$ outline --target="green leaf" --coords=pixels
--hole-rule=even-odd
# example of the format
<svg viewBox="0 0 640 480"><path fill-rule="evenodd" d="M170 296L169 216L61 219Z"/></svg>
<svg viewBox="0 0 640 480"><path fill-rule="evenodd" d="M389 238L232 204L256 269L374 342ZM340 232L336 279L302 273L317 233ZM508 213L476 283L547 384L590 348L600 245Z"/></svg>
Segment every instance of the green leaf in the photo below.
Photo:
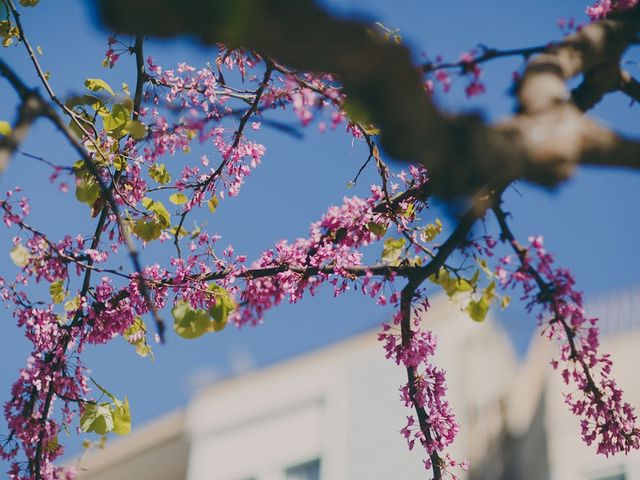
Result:
<svg viewBox="0 0 640 480"><path fill-rule="evenodd" d="M495 281L493 281L488 284L483 293L483 297L487 299L490 304L496 297L495 291L496 285Z"/></svg>
<svg viewBox="0 0 640 480"><path fill-rule="evenodd" d="M49 289L50 295L52 300L55 304L59 304L63 302L68 294L68 293L64 288L64 280L59 280L50 284Z"/></svg>
<svg viewBox="0 0 640 480"><path fill-rule="evenodd" d="M90 94L83 94L85 95L71 97L65 101L65 106L69 108L74 108L74 107L87 105L91 107L97 114L103 117L109 114L109 111L105 104L103 99L97 96Z"/></svg>
<svg viewBox="0 0 640 480"><path fill-rule="evenodd" d="M48 453L53 454L59 447L59 440L57 435L52 438L46 442L46 449Z"/></svg>
<svg viewBox="0 0 640 480"><path fill-rule="evenodd" d="M119 155L114 158L113 163L114 167L118 170L124 171L125 170L127 165L127 161L125 157L120 155Z"/></svg>
<svg viewBox="0 0 640 480"><path fill-rule="evenodd" d="M131 416L128 398L124 397L124 402L114 402L115 404L111 407L111 411L113 420L113 425L112 432L119 435L128 435L131 431Z"/></svg>
<svg viewBox="0 0 640 480"><path fill-rule="evenodd" d="M217 207L219 203L219 201L217 197L215 196L213 196L207 203L209 210L212 214L215 213Z"/></svg>
<svg viewBox="0 0 640 480"><path fill-rule="evenodd" d="M140 140L146 137L147 133L147 129L144 124L136 120L132 120L127 123L125 130L131 137L137 140Z"/></svg>
<svg viewBox="0 0 640 480"><path fill-rule="evenodd" d="M174 204L177 205L182 205L188 202L188 198L185 194L181 193L174 193L169 197L169 201Z"/></svg>
<svg viewBox="0 0 640 480"><path fill-rule="evenodd" d="M66 312L69 312L78 310L80 306L80 297L76 295L74 298L66 302L65 303L63 307Z"/></svg>
<svg viewBox="0 0 640 480"><path fill-rule="evenodd" d="M213 320L211 323L211 329L214 331L221 331L227 324L229 314L238 307L237 306L230 293L222 287L214 283L208 284L208 289L214 293L215 297L215 306L210 309L209 312Z"/></svg>
<svg viewBox="0 0 640 480"><path fill-rule="evenodd" d="M477 322L481 322L485 320L487 314L490 306L490 302L483 296L483 297L476 301L470 301L466 308L466 310L469 314L472 319Z"/></svg>
<svg viewBox="0 0 640 480"><path fill-rule="evenodd" d="M436 218L435 222L424 227L424 229L421 235L421 240L425 242L429 242L435 239L442 231L442 223L440 219Z"/></svg>
<svg viewBox="0 0 640 480"><path fill-rule="evenodd" d="M97 78L88 78L85 82L85 86L90 90L96 92L103 90L105 90L111 94L112 96L115 95L113 90L104 80Z"/></svg>
<svg viewBox="0 0 640 480"><path fill-rule="evenodd" d="M2 135L6 136L10 134L12 130L11 125L6 121L0 121L0 135Z"/></svg>
<svg viewBox="0 0 640 480"><path fill-rule="evenodd" d="M455 282L456 293L459 292L465 292L473 290L473 289L469 281L463 278L457 278Z"/></svg>
<svg viewBox="0 0 640 480"><path fill-rule="evenodd" d="M154 221L147 221L140 219L136 221L134 226L133 231L138 237L144 241L151 241L156 239L161 236L162 230L161 225Z"/></svg>
<svg viewBox="0 0 640 480"><path fill-rule="evenodd" d="M493 273L489 268L486 260L482 259L477 259L477 262L480 267L486 275L489 278L493 278L494 274Z"/></svg>
<svg viewBox="0 0 640 480"><path fill-rule="evenodd" d="M399 258L402 253L405 243L405 239L401 238L389 238L385 240L383 246L382 259L388 263L393 264L397 264Z"/></svg>
<svg viewBox="0 0 640 480"><path fill-rule="evenodd" d="M350 121L356 124L368 135L374 136L380 134L381 132L375 125L371 123L370 116L368 109L364 103L352 99L343 103L342 111L346 114Z"/></svg>
<svg viewBox="0 0 640 480"><path fill-rule="evenodd" d="M201 310L193 310L188 303L183 301L178 301L172 310L172 315L174 318L174 329L176 333L184 338L191 339L197 338L207 332L210 324L210 320L208 312Z"/></svg>
<svg viewBox="0 0 640 480"><path fill-rule="evenodd" d="M103 119L104 128L115 137L118 137L122 135L122 131L129 121L130 111L123 104L115 104L112 108L110 115L106 115Z"/></svg>
<svg viewBox="0 0 640 480"><path fill-rule="evenodd" d="M80 178L76 184L76 197L80 202L85 203L91 207L94 205L100 194L100 187L98 183L92 178Z"/></svg>
<svg viewBox="0 0 640 480"><path fill-rule="evenodd" d="M124 331L122 335L126 340L128 342L136 347L136 354L142 357L146 357L150 355L153 361L153 353L147 342L146 334L147 330L146 325L140 317L136 317L131 325Z"/></svg>
<svg viewBox="0 0 640 480"><path fill-rule="evenodd" d="M511 299L510 296L506 295L501 298L501 307L502 309L506 309L510 304L511 303Z"/></svg>
<svg viewBox="0 0 640 480"><path fill-rule="evenodd" d="M189 233L184 227L173 226L170 230L171 234L180 238L184 237L185 236Z"/></svg>
<svg viewBox="0 0 640 480"><path fill-rule="evenodd" d="M20 267L25 267L28 263L30 258L30 254L28 250L21 244L16 244L10 251L9 255L14 264Z"/></svg>
<svg viewBox="0 0 640 480"><path fill-rule="evenodd" d="M154 164L149 170L149 174L151 178L160 184L164 185L169 183L171 181L171 177L166 168L165 164Z"/></svg>
<svg viewBox="0 0 640 480"><path fill-rule="evenodd" d="M94 432L100 435L103 435L113 430L114 426L114 422L112 410L109 403L103 403L99 404L87 403L81 416L80 423L81 430L88 433L90 432Z"/></svg>
<svg viewBox="0 0 640 480"><path fill-rule="evenodd" d="M162 229L170 227L170 214L162 202L158 200L153 200L148 197L144 197L142 201L143 206L155 214L155 216Z"/></svg>
<svg viewBox="0 0 640 480"><path fill-rule="evenodd" d="M452 277L445 268L441 268L437 274L428 278L435 284L440 285L450 298L460 292L464 292L473 290L472 284L467 280L463 278Z"/></svg>
<svg viewBox="0 0 640 480"><path fill-rule="evenodd" d="M471 285L471 286L475 288L479 279L480 272L477 268L472 277L469 281Z"/></svg>
<svg viewBox="0 0 640 480"><path fill-rule="evenodd" d="M402 213L402 215L408 218L415 214L415 204L413 203L409 203L405 210Z"/></svg>
<svg viewBox="0 0 640 480"><path fill-rule="evenodd" d="M382 237L386 234L387 228L385 224L373 222L369 222L367 225L367 229L375 235L379 237Z"/></svg>

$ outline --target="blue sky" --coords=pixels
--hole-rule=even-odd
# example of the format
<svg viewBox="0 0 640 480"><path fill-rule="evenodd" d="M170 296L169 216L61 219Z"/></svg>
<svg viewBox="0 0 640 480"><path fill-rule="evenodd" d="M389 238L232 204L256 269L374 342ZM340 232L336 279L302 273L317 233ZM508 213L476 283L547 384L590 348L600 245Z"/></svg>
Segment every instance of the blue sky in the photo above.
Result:
<svg viewBox="0 0 640 480"><path fill-rule="evenodd" d="M190 385L250 367L268 364L380 324L390 314L359 294L347 294L335 299L327 290L294 306L286 305L269 312L262 327L238 331L231 329L190 342L170 335L167 345L155 348L156 362L137 358L131 347L119 338L112 345L88 350L85 360L100 383L119 396L129 395L135 426L187 401ZM521 184L507 194L507 209L514 214L513 227L519 237L542 233L549 251L555 252L558 264L570 267L588 298L639 284L640 261L636 248L640 225L637 209L640 175L634 172L585 169L554 192ZM341 202L343 195L364 194L376 175L369 168L355 189L345 189L364 159L364 151L341 132L320 134L310 127L301 141L266 129L258 134L268 149L263 164L249 177L238 198L223 202L206 226L251 258L280 239L307 235L309 223L318 219L327 206ZM585 21L583 1L433 1L337 0L327 3L344 14L355 14L397 28L414 51L451 60L480 43L499 49L543 44L561 36L555 22L562 17ZM133 62L124 56L114 72L101 68L108 33L97 27L85 2L78 0L42 1L39 7L25 12L23 19L33 44L42 45L44 68L51 71L54 88L63 96L82 90L85 77L101 77L116 84L123 80L133 84ZM57 237L75 231L90 232L86 209L49 186L47 167L18 155L0 178L1 191L22 184L33 204L30 222ZM491 120L510 114L514 105L508 93L512 71L520 65L520 60L499 60L487 65L484 75L488 93L469 102L464 98L464 81L454 82L453 91L436 99L445 109L482 111ZM0 366L0 398L8 398L9 388L28 353L28 345L15 326L9 310L0 315L0 329L4 360ZM180 60L199 66L214 59L213 52L183 40L149 42L145 50L161 64L171 66ZM37 123L22 150L68 166L77 159L47 123ZM627 99L618 95L607 99L591 113L622 133L640 135L637 106L630 107ZM534 322L518 305L498 314L520 350L524 350ZM23 48L9 48L0 52L32 86L37 83ZM16 98L6 83L0 82L0 121L14 118ZM1 275L9 278L14 271L7 257L0 263ZM0 229L0 249L8 252L11 235ZM447 209L436 204L432 215L448 219ZM153 252L143 252L143 261L153 261ZM627 65L633 74L640 74L635 64Z"/></svg>

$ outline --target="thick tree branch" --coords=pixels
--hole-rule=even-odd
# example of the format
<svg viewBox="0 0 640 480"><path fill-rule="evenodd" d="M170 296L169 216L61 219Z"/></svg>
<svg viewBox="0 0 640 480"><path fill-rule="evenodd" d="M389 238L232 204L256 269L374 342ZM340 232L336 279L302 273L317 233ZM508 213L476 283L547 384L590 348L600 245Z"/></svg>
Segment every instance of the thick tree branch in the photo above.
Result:
<svg viewBox="0 0 640 480"><path fill-rule="evenodd" d="M629 72L623 70L621 73L622 78L621 81L620 90L628 96L635 102L640 102L640 82L629 74Z"/></svg>
<svg viewBox="0 0 640 480"><path fill-rule="evenodd" d="M239 4L227 0L212 1L192 0L142 0L132 4L123 0L100 0L99 4L105 22L118 30L164 36L193 33L204 43L224 42L265 52L297 69L337 74L349 99L366 109L372 121L382 130L381 144L393 157L424 164L429 170L433 193L446 197L469 194L486 184L504 184L519 178L546 185L555 185L568 177L580 163L640 168L628 155L636 151L636 141L622 139L582 115L581 111L595 104L606 93L620 87L618 72L611 78L600 78L601 72L615 72L621 56L630 43L635 43L640 25L640 8L634 9L588 25L555 45L501 52L488 49L477 61L518 54L531 57L518 88L519 114L493 127L473 116L449 117L439 112L424 91L422 73L411 63L409 52L405 47L381 41L367 32L367 24L333 17L310 0L248 0L241 5L251 14L239 15ZM577 107L573 104L565 81L583 72L586 80L574 93ZM422 70L437 68L427 64ZM596 141L588 138L595 133Z"/></svg>

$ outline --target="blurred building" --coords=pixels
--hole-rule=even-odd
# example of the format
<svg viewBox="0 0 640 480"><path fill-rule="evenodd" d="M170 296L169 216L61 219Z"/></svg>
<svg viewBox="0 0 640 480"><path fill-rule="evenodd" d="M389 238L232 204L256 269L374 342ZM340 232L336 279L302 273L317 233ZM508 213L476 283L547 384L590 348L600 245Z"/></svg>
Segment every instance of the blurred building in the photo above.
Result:
<svg viewBox="0 0 640 480"><path fill-rule="evenodd" d="M402 406L397 389L406 379L404 370L385 359L375 330L284 362L220 382L198 392L186 407L137 429L130 436L110 442L106 449L87 455L80 463L81 480L131 479L178 480L348 480L427 479L419 447L410 452L399 432L409 411ZM561 383L548 364L554 349L543 339L535 339L524 362L518 362L507 337L493 320L478 325L443 298L434 304L427 318L439 337L437 364L447 369L448 396L462 428L451 454L458 459L468 459L473 467L459 478L471 480L640 480L640 454L605 459L597 456L579 440L578 423L563 404ZM640 407L640 340L639 295L630 294L598 306L608 313L602 349L612 352L615 364L614 374L631 402Z"/></svg>

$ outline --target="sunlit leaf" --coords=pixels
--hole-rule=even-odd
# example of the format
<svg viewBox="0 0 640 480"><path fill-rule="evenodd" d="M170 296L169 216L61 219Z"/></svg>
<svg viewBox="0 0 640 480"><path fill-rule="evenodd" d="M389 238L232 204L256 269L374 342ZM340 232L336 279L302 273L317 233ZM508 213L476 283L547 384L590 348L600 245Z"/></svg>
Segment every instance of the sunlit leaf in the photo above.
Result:
<svg viewBox="0 0 640 480"><path fill-rule="evenodd" d="M220 331L226 326L229 315L237 306L230 293L222 287L212 282L207 288L215 294L215 306L210 309L209 312L213 320L211 323L211 329L214 331Z"/></svg>
<svg viewBox="0 0 640 480"><path fill-rule="evenodd" d="M383 237L386 234L387 228L385 224L373 222L369 222L367 225L367 229L370 231L375 235L379 237Z"/></svg>
<svg viewBox="0 0 640 480"><path fill-rule="evenodd" d="M174 319L174 331L183 338L192 339L199 337L207 332L210 322L209 313L205 311L192 309L188 303L183 301L178 301L172 310L172 315Z"/></svg>
<svg viewBox="0 0 640 480"><path fill-rule="evenodd" d="M30 254L28 250L21 244L16 244L10 251L10 257L14 264L20 267L25 267L28 263L30 258Z"/></svg>
<svg viewBox="0 0 640 480"><path fill-rule="evenodd" d="M0 135L4 135L6 136L10 134L12 130L11 125L6 121L0 121Z"/></svg>
<svg viewBox="0 0 640 480"><path fill-rule="evenodd" d="M215 196L213 196L207 203L209 211L214 214L219 203L219 201L217 197Z"/></svg>
<svg viewBox="0 0 640 480"><path fill-rule="evenodd" d="M90 207L94 205L100 194L100 187L98 183L92 178L79 178L76 184L76 198L81 202L85 203L90 206Z"/></svg>
<svg viewBox="0 0 640 480"><path fill-rule="evenodd" d="M114 421L112 411L109 403L103 403L99 404L87 403L81 416L80 421L80 426L81 430L88 433L93 432L103 435L113 430L114 426Z"/></svg>
<svg viewBox="0 0 640 480"><path fill-rule="evenodd" d="M113 90L104 80L97 78L88 78L85 82L85 86L90 90L96 92L103 90L105 90L111 94L112 96L115 95Z"/></svg>
<svg viewBox="0 0 640 480"><path fill-rule="evenodd" d="M165 164L154 164L149 170L149 174L151 178L160 184L164 185L169 183L171 181L171 177L166 168Z"/></svg>
<svg viewBox="0 0 640 480"><path fill-rule="evenodd" d="M139 238L145 241L151 241L156 239L161 236L162 230L160 224L153 220L149 221L141 219L136 221L134 226L133 231Z"/></svg>
<svg viewBox="0 0 640 480"><path fill-rule="evenodd" d="M405 243L405 239L401 238L389 238L385 240L383 245L382 260L390 264L396 264L399 258L402 253Z"/></svg>
<svg viewBox="0 0 640 480"><path fill-rule="evenodd" d="M124 397L124 402L115 402L111 408L113 423L112 432L119 435L126 435L130 433L131 429L131 416L128 398Z"/></svg>
<svg viewBox="0 0 640 480"><path fill-rule="evenodd" d="M144 124L136 120L130 120L126 125L125 131L133 138L137 140L140 140L146 137L147 133L147 129Z"/></svg>
<svg viewBox="0 0 640 480"><path fill-rule="evenodd" d="M470 301L466 308L466 310L469 314L472 319L477 322L481 322L485 320L487 314L490 306L490 302L483 296L479 300L475 301Z"/></svg>
<svg viewBox="0 0 640 480"><path fill-rule="evenodd" d="M64 284L63 280L59 280L50 284L49 289L51 298L54 303L58 304L63 302L68 294L68 293L64 288Z"/></svg>
<svg viewBox="0 0 640 480"><path fill-rule="evenodd" d="M188 202L188 198L185 194L181 193L174 193L169 197L169 201L174 204L177 205L182 205L187 203Z"/></svg>

